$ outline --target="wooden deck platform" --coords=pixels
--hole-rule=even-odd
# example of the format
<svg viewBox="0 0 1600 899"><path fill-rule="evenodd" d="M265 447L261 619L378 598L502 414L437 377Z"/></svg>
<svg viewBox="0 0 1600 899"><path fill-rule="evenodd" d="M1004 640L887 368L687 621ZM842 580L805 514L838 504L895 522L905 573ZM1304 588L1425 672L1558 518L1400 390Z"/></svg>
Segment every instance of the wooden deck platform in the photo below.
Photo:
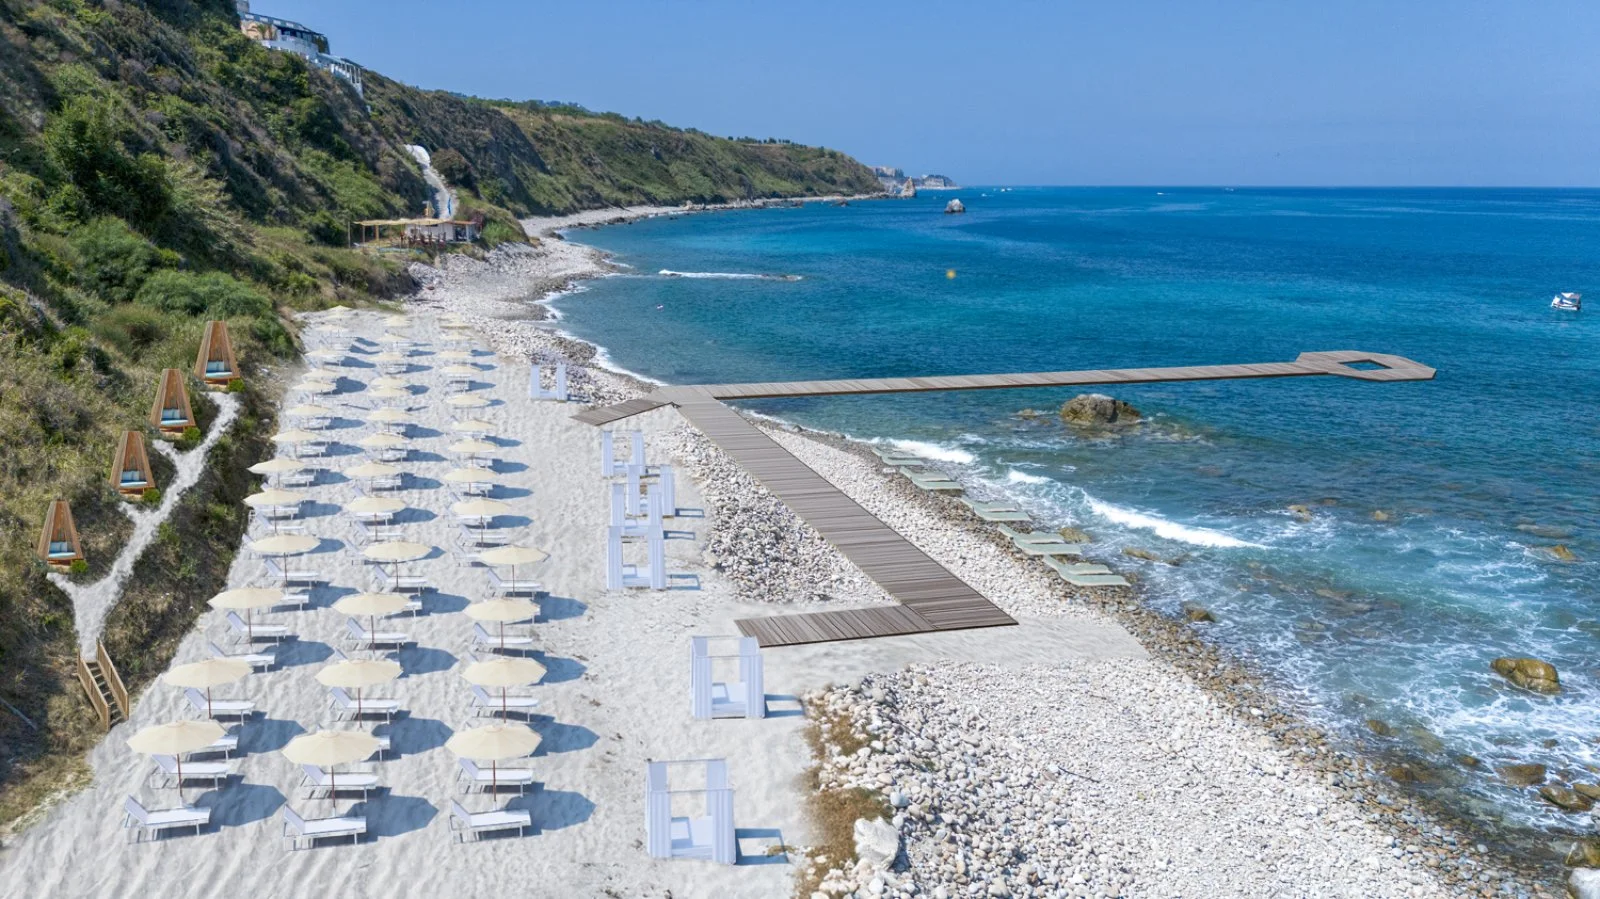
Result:
<svg viewBox="0 0 1600 899"><path fill-rule="evenodd" d="M575 418L598 427L671 404L900 604L901 605L748 619L736 622L743 635L756 636L765 647L1016 624L1008 615L829 483L725 404L722 400L953 390L1026 388L1311 376L1335 376L1379 382L1430 380L1436 370L1399 356L1351 351L1302 353L1294 362L1157 368L663 387L644 397L579 413Z"/></svg>

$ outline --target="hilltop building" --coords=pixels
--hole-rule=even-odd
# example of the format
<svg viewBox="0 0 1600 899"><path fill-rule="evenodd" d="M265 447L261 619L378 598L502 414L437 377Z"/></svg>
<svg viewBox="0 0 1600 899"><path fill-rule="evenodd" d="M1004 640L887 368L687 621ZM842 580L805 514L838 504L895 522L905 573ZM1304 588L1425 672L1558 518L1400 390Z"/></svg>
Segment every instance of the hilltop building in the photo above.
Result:
<svg viewBox="0 0 1600 899"><path fill-rule="evenodd" d="M960 186L952 179L946 176L934 174L908 178L900 168L888 166L872 166L884 192L891 196L909 198L915 197L919 189L936 190L947 190L956 189Z"/></svg>
<svg viewBox="0 0 1600 899"><path fill-rule="evenodd" d="M254 13L250 10L250 0L236 0L236 8L240 18L241 31L248 37L268 48L298 54L313 64L342 78L351 84L357 94L364 97L361 67L349 59L329 55L330 44L327 36L300 23Z"/></svg>

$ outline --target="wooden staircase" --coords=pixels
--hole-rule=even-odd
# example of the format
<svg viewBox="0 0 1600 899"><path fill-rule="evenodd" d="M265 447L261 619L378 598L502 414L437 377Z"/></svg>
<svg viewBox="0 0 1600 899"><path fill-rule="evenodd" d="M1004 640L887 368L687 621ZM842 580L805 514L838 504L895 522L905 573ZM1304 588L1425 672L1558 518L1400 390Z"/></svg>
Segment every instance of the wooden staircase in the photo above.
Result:
<svg viewBox="0 0 1600 899"><path fill-rule="evenodd" d="M97 642L95 656L87 659L80 656L77 661L77 674L91 705L100 719L103 729L108 731L116 724L127 719L130 712L128 694L116 669L102 643Z"/></svg>

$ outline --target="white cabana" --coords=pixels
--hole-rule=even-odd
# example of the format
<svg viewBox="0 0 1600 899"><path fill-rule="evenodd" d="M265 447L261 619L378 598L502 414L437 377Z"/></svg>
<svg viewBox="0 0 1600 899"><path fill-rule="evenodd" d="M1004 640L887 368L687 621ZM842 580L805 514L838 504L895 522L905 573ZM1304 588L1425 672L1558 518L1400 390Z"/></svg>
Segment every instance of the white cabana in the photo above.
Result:
<svg viewBox="0 0 1600 899"><path fill-rule="evenodd" d="M646 776L646 844L649 855L654 858L682 858L703 859L730 865L737 863L737 846L733 816L733 792L728 782L726 761L722 758L681 761L648 761ZM689 777L689 771L697 768L704 771L704 788L674 789L671 781L675 772L680 777ZM698 815L674 816L674 799L692 801L696 795L703 797L703 808Z"/></svg>
<svg viewBox="0 0 1600 899"><path fill-rule="evenodd" d="M764 718L766 709L762 660L758 640L753 637L717 637L691 636L691 712L695 719L730 718ZM718 669L732 667L736 663L737 679L716 680ZM726 652L731 644L737 652Z"/></svg>

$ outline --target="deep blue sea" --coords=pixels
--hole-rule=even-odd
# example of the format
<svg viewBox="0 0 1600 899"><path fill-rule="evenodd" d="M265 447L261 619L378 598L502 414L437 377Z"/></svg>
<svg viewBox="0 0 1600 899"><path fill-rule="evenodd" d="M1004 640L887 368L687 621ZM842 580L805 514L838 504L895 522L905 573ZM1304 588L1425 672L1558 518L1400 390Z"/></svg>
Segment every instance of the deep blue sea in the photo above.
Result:
<svg viewBox="0 0 1600 899"><path fill-rule="evenodd" d="M616 366L671 383L975 373L1292 360L1300 351L1354 349L1400 354L1438 368L1435 382L1388 385L1324 378L1150 386L1114 390L1149 416L1148 424L1118 437L1084 437L1052 418L1019 419L1023 408L1053 410L1076 390L986 392L762 402L757 411L864 439L905 442L972 480L1020 497L1045 524L1081 526L1097 537L1096 553L1142 575L1150 604L1175 614L1189 600L1215 613L1207 633L1275 677L1312 717L1370 745L1369 718L1392 725L1390 744L1460 772L1450 794L1486 823L1579 824L1451 760L1468 753L1486 764L1540 760L1556 770L1600 764L1600 414L1600 192L1508 190L1305 190L974 188L913 199L664 218L573 235L613 253L631 270L557 301L565 329L605 347ZM1540 656L1559 667L1565 692L1537 698L1506 687L1488 663L1503 654ZM1548 308L1557 290L1592 291L1593 309L1576 314ZM1181 565L1151 564L1122 557L1123 546L1150 550ZM950 195L966 202L967 215L940 214ZM1557 561L1549 547L1566 545L1579 561ZM1312 507L1309 522L1288 511L1295 503Z"/></svg>

